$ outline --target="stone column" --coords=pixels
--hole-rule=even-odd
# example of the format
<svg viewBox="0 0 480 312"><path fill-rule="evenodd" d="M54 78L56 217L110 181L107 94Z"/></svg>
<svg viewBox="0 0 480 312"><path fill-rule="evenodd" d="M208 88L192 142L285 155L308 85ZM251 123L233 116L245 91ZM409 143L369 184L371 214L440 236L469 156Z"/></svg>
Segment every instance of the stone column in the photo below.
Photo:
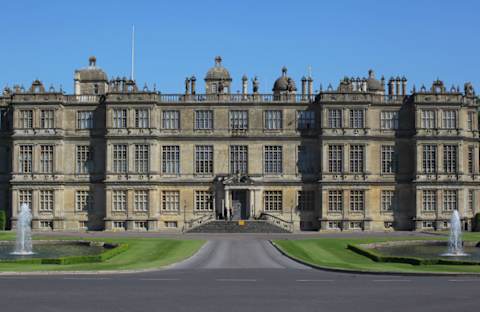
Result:
<svg viewBox="0 0 480 312"><path fill-rule="evenodd" d="M308 97L310 98L313 94L313 79L310 77L308 77L307 80L307 87Z"/></svg>
<svg viewBox="0 0 480 312"><path fill-rule="evenodd" d="M243 75L242 80L242 94L244 99L245 99L247 95L248 83L248 77L245 75Z"/></svg>
<svg viewBox="0 0 480 312"><path fill-rule="evenodd" d="M306 98L306 92L307 88L306 86L307 80L304 75L301 80L301 88L302 96L302 100L305 100Z"/></svg>
<svg viewBox="0 0 480 312"><path fill-rule="evenodd" d="M230 190L225 190L225 205L227 216L226 214L227 219L230 219L230 210L231 206L230 201Z"/></svg>
<svg viewBox="0 0 480 312"><path fill-rule="evenodd" d="M193 76L190 78L191 86L191 94L194 95L196 94L196 78L197 77Z"/></svg>

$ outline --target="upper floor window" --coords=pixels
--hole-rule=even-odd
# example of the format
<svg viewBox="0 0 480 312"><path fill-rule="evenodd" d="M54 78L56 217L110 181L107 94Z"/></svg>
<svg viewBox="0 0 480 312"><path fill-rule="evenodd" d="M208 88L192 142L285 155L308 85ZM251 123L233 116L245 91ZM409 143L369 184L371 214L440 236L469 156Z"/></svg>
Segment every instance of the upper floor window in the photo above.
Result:
<svg viewBox="0 0 480 312"><path fill-rule="evenodd" d="M127 109L114 109L113 112L113 127L116 128L127 128Z"/></svg>
<svg viewBox="0 0 480 312"><path fill-rule="evenodd" d="M341 128L342 126L342 110L340 109L329 109L328 112L328 127L331 128Z"/></svg>
<svg viewBox="0 0 480 312"><path fill-rule="evenodd" d="M77 114L77 128L80 129L89 129L93 128L93 111L78 111Z"/></svg>
<svg viewBox="0 0 480 312"><path fill-rule="evenodd" d="M248 170L248 146L244 145L234 145L230 146L230 173L233 174L247 174Z"/></svg>
<svg viewBox="0 0 480 312"><path fill-rule="evenodd" d="M265 146L264 151L264 173L267 174L281 174L283 171L283 157L282 146Z"/></svg>
<svg viewBox="0 0 480 312"><path fill-rule="evenodd" d="M92 160L92 152L90 146L86 145L77 145L76 148L76 172L79 173L90 173L92 168L93 163Z"/></svg>
<svg viewBox="0 0 480 312"><path fill-rule="evenodd" d="M421 113L421 120L422 128L427 129L433 129L436 127L435 120L435 111L433 110L422 110Z"/></svg>
<svg viewBox="0 0 480 312"><path fill-rule="evenodd" d="M443 127L446 129L456 129L457 127L457 112L454 110L447 110L443 111Z"/></svg>
<svg viewBox="0 0 480 312"><path fill-rule="evenodd" d="M135 127L138 128L149 128L149 110L147 109L136 109L135 112Z"/></svg>
<svg viewBox="0 0 480 312"><path fill-rule="evenodd" d="M382 111L381 114L381 121L380 119L381 125L381 129L388 129L393 130L398 129L398 112L396 111Z"/></svg>
<svg viewBox="0 0 480 312"><path fill-rule="evenodd" d="M394 149L395 149L393 145L382 145L381 148L381 171L383 174L387 174L394 173L395 169L395 158Z"/></svg>
<svg viewBox="0 0 480 312"><path fill-rule="evenodd" d="M314 155L311 150L310 146L304 146L302 145L297 147L297 165L298 171L299 173L306 174L310 173L311 174L315 173L315 168Z"/></svg>
<svg viewBox="0 0 480 312"><path fill-rule="evenodd" d="M248 130L248 111L244 110L234 110L229 112L230 122L230 129L233 130Z"/></svg>
<svg viewBox="0 0 480 312"><path fill-rule="evenodd" d="M474 172L475 154L475 150L473 145L469 145L471 146L468 146L467 159L467 169L469 174L473 174Z"/></svg>
<svg viewBox="0 0 480 312"><path fill-rule="evenodd" d="M306 129L314 129L315 127L315 111L297 111L297 129L303 130Z"/></svg>
<svg viewBox="0 0 480 312"><path fill-rule="evenodd" d="M195 173L198 174L212 174L213 172L213 146L211 145L199 145L195 146Z"/></svg>
<svg viewBox="0 0 480 312"><path fill-rule="evenodd" d="M54 128L54 110L41 110L40 127L44 129L50 129Z"/></svg>
<svg viewBox="0 0 480 312"><path fill-rule="evenodd" d="M360 173L364 172L364 145L351 145L350 148L350 172L355 173Z"/></svg>
<svg viewBox="0 0 480 312"><path fill-rule="evenodd" d="M195 129L198 130L212 130L213 128L213 111L211 110L199 110L195 111Z"/></svg>
<svg viewBox="0 0 480 312"><path fill-rule="evenodd" d="M33 150L33 146L31 145L20 145L19 148L19 172L22 173L31 173L32 171Z"/></svg>
<svg viewBox="0 0 480 312"><path fill-rule="evenodd" d="M148 173L149 169L149 145L147 144L136 144L135 147L135 172L138 173Z"/></svg>
<svg viewBox="0 0 480 312"><path fill-rule="evenodd" d="M166 110L162 112L162 128L168 130L178 130L180 127L180 112L176 110Z"/></svg>
<svg viewBox="0 0 480 312"><path fill-rule="evenodd" d="M476 113L474 112L468 112L467 119L467 129L471 131L474 130L474 121Z"/></svg>
<svg viewBox="0 0 480 312"><path fill-rule="evenodd" d="M127 152L127 145L125 144L116 144L114 145L113 146L113 172L118 173L125 173L128 171Z"/></svg>
<svg viewBox="0 0 480 312"><path fill-rule="evenodd" d="M444 172L447 173L456 173L457 171L457 146L455 145L444 145L443 150Z"/></svg>
<svg viewBox="0 0 480 312"><path fill-rule="evenodd" d="M423 163L422 165L424 173L435 173L437 170L437 146L435 145L423 145Z"/></svg>
<svg viewBox="0 0 480 312"><path fill-rule="evenodd" d="M41 168L40 168L42 173L51 173L53 172L54 152L54 146L52 145L41 145L40 148L40 162Z"/></svg>
<svg viewBox="0 0 480 312"><path fill-rule="evenodd" d="M264 128L267 130L281 130L282 128L282 111L280 110L266 110L264 114Z"/></svg>
<svg viewBox="0 0 480 312"><path fill-rule="evenodd" d="M33 110L21 110L20 113L20 121L21 125L20 126L25 129L28 129L33 128Z"/></svg>
<svg viewBox="0 0 480 312"><path fill-rule="evenodd" d="M350 112L350 128L354 128L358 129L360 128L364 128L365 122L364 113L365 115L365 110L363 109L351 109Z"/></svg>
<svg viewBox="0 0 480 312"><path fill-rule="evenodd" d="M162 172L165 174L179 174L180 172L180 147L177 145L173 145L169 146L162 146Z"/></svg>
<svg viewBox="0 0 480 312"><path fill-rule="evenodd" d="M329 172L334 173L338 173L343 172L343 145L329 145L328 148L328 164Z"/></svg>

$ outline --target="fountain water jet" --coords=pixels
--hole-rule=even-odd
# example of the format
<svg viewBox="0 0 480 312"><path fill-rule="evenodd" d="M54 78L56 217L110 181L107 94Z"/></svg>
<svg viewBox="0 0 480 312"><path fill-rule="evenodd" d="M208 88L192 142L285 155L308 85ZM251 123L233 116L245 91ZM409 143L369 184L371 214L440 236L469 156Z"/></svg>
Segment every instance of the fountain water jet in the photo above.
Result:
<svg viewBox="0 0 480 312"><path fill-rule="evenodd" d="M464 252L463 248L462 233L462 227L459 213L457 209L455 209L452 214L450 221L450 231L448 247L448 252L441 255L444 256L467 256L468 254Z"/></svg>
<svg viewBox="0 0 480 312"><path fill-rule="evenodd" d="M16 240L15 251L11 253L14 255L31 255L35 253L32 250L31 229L31 225L32 215L30 209L28 205L24 203L21 205L20 210L17 221L16 230Z"/></svg>

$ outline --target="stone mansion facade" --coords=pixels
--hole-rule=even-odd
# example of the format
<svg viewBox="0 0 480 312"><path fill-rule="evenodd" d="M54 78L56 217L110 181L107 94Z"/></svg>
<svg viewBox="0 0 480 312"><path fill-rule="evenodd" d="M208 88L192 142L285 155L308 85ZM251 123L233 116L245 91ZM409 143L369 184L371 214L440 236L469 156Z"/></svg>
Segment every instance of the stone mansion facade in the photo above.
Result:
<svg viewBox="0 0 480 312"><path fill-rule="evenodd" d="M137 86L134 81L124 78L109 79L92 56L88 67L75 71L73 95L46 87L37 79L28 89L18 86L5 89L0 98L0 209L6 209L11 226L15 227L17 211L21 204L29 204L33 214L33 228L39 230L114 230L183 231L212 219L263 219L287 226L292 230L415 230L448 228L452 210L459 209L465 228L470 229L472 217L479 212L480 188L478 104L471 84L448 88L439 79L427 88L423 86L408 93L406 78L376 79L372 70L366 78L344 78L338 86L314 92L312 77L302 77L300 91L284 67L270 94L259 93L259 80L242 77L240 92L232 92L232 79L219 56L205 77L205 94L196 93L196 77L186 78L184 93L171 95Z"/></svg>

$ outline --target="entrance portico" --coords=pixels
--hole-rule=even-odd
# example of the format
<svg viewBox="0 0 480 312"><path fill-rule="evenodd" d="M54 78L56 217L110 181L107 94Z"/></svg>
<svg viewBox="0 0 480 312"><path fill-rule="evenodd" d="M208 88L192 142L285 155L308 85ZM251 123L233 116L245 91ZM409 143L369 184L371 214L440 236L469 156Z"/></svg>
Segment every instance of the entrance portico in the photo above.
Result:
<svg viewBox="0 0 480 312"><path fill-rule="evenodd" d="M253 181L247 177L241 177L236 176L225 179L223 182L224 196L221 215L224 219L239 220L250 220L260 215L260 207L258 207L257 201L260 197L260 188L253 185Z"/></svg>

